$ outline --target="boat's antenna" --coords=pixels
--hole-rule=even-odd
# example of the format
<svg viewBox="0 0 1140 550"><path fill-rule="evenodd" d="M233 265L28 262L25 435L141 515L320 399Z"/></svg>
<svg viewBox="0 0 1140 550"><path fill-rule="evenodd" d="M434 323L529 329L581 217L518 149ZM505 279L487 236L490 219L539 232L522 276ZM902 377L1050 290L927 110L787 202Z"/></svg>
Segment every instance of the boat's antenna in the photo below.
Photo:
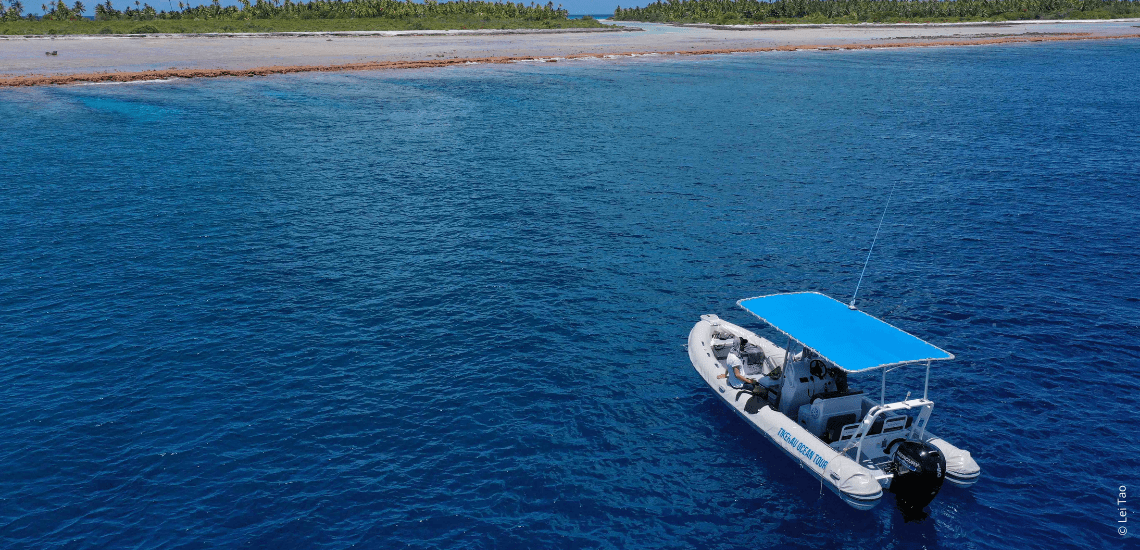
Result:
<svg viewBox="0 0 1140 550"><path fill-rule="evenodd" d="M889 196L877 229L875 234L861 273L854 293L851 301L849 304L849 309L854 310L856 309L855 300L873 250L876 241L887 212L892 196L893 198L894 183L892 183Z"/></svg>

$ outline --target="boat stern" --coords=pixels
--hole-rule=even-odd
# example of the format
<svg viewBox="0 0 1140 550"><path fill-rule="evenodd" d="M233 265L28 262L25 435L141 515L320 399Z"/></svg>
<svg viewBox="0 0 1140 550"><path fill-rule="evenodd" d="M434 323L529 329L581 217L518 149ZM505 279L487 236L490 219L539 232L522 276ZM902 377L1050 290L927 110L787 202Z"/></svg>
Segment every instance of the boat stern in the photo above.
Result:
<svg viewBox="0 0 1140 550"><path fill-rule="evenodd" d="M854 508L860 510L868 510L873 508L881 502L883 495L882 487L872 476L864 473L855 473L837 485L838 493L842 500Z"/></svg>
<svg viewBox="0 0 1140 550"><path fill-rule="evenodd" d="M981 472L979 466L972 457L969 451L958 448L939 438L933 438L927 441L938 448L945 458L946 462L945 480L960 488L967 488L973 485L979 480Z"/></svg>
<svg viewBox="0 0 1140 550"><path fill-rule="evenodd" d="M877 506L884 496L883 487L870 471L841 455L837 455L830 460L825 476L829 486L837 493L844 502L858 510L868 510Z"/></svg>
<svg viewBox="0 0 1140 550"><path fill-rule="evenodd" d="M946 480L958 487L963 488L968 488L977 482L980 477L980 468L970 455L968 451L961 451L964 454L954 457L954 462L947 458Z"/></svg>

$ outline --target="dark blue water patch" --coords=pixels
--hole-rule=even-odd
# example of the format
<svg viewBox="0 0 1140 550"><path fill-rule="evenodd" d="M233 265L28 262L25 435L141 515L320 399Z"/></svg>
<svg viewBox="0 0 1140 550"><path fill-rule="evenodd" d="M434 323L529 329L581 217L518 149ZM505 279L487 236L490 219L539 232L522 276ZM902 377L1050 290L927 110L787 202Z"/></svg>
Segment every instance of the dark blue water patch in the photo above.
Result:
<svg viewBox="0 0 1140 550"><path fill-rule="evenodd" d="M715 547L1050 548L1121 545L1114 521L1115 487L1135 484L1137 447L1132 432L1140 327L1137 131L1133 92L1140 60L1135 42L906 51L805 52L329 74L3 91L0 112L10 136L0 146L1 273L0 466L0 538L15 547L613 547ZM702 312L757 326L734 301L771 292L817 289L845 300L852 292L890 187L896 192L860 293L861 307L952 352L959 358L934 370L935 432L972 452L985 477L970 491L944 488L923 522L907 523L889 503L865 514L851 510L720 404L690 367L681 343ZM921 387L921 368L891 372L900 393Z"/></svg>

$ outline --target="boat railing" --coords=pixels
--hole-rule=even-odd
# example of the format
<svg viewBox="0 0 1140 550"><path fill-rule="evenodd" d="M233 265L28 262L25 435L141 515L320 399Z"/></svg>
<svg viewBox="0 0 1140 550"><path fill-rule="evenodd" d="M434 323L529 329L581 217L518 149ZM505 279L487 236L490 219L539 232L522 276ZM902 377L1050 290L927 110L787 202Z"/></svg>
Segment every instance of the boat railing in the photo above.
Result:
<svg viewBox="0 0 1140 550"><path fill-rule="evenodd" d="M923 409L912 429L912 435L918 433L917 437L921 438L924 432L924 428L933 406L933 402L926 399L910 399L899 402L876 405L868 411L855 434L851 439L851 443L843 450L844 454L853 447L856 448L855 463L861 462L863 444L866 437L879 416L885 415L890 412L902 410L911 410L919 408Z"/></svg>

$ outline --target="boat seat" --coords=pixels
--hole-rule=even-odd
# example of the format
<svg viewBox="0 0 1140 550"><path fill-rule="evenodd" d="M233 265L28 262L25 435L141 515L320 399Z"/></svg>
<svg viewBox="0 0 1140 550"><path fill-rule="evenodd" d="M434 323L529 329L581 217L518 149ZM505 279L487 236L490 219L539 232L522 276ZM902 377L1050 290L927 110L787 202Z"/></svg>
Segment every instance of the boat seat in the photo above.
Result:
<svg viewBox="0 0 1140 550"><path fill-rule="evenodd" d="M765 355L762 348L754 344L749 343L745 349L741 353L745 365L744 374L751 376L766 376L770 371L765 363Z"/></svg>
<svg viewBox="0 0 1140 550"><path fill-rule="evenodd" d="M843 432L845 426L854 423L858 420L855 413L849 413L828 418L827 424L822 437L825 443L831 443L839 440Z"/></svg>
<svg viewBox="0 0 1140 550"><path fill-rule="evenodd" d="M855 435L859 428L860 424L858 423L854 423L843 426L840 432L840 435L837 441L847 441L851 439Z"/></svg>
<svg viewBox="0 0 1140 550"><path fill-rule="evenodd" d="M730 338L722 339L714 336L711 341L711 346L714 356L718 359L725 359L735 344L735 340Z"/></svg>
<svg viewBox="0 0 1140 550"><path fill-rule="evenodd" d="M888 418L878 417L869 430L866 436L872 436L882 434L888 434L909 428L913 422L913 417L906 415L896 415ZM837 437L833 437L829 442L840 441L845 441L851 439L858 430L861 424L858 421L850 424L844 425L837 431Z"/></svg>
<svg viewBox="0 0 1140 550"><path fill-rule="evenodd" d="M910 427L913 421L912 417L905 415L896 415L888 418L878 417L867 434L870 435L877 435L881 433L890 433Z"/></svg>
<svg viewBox="0 0 1140 550"><path fill-rule="evenodd" d="M849 391L841 391L825 392L817 394L812 398L812 403L819 399L831 399L840 397L844 397L852 395L860 395L864 392L861 390L853 390Z"/></svg>
<svg viewBox="0 0 1140 550"><path fill-rule="evenodd" d="M902 415L900 416L895 416L885 419L881 433L888 434L905 429L913 422L913 418L906 415Z"/></svg>
<svg viewBox="0 0 1140 550"><path fill-rule="evenodd" d="M819 394L813 397L810 404L802 406L798 416L800 424L812 434L822 438L828 434L830 429L833 425L832 419L839 418L852 418L846 422L838 424L839 427L858 420L858 416L862 411L862 391L852 392L831 392Z"/></svg>

